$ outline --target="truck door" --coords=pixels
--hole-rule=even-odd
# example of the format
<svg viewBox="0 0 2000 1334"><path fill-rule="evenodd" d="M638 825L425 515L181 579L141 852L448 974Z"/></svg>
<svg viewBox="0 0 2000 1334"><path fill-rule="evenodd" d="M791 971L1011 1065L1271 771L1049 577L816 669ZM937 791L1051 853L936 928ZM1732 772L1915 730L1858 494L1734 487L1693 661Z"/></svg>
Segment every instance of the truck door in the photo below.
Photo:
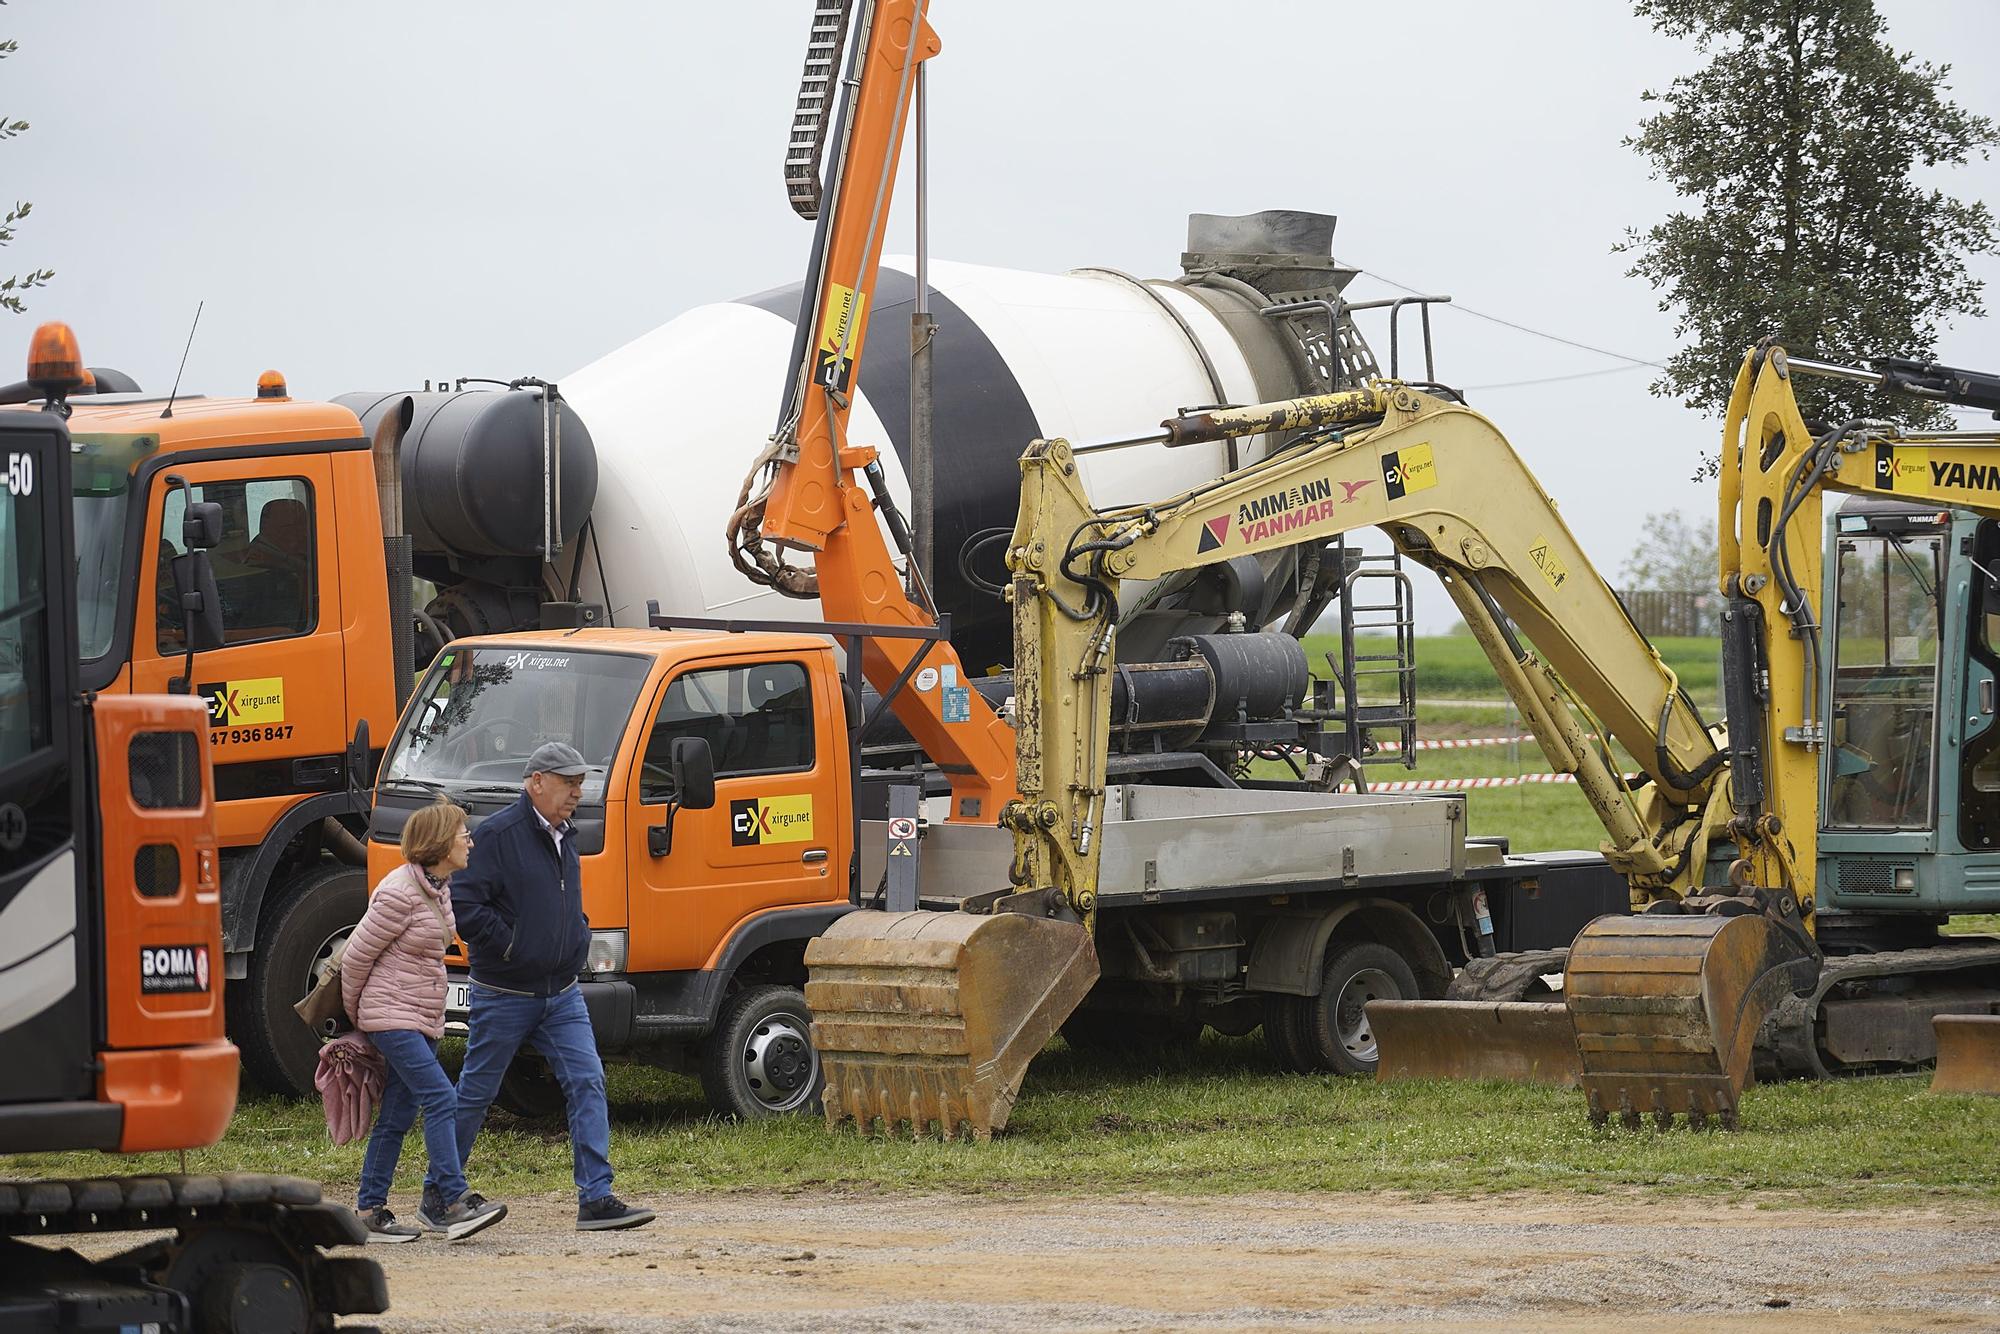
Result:
<svg viewBox="0 0 2000 1334"><path fill-rule="evenodd" d="M325 455L294 455L270 458L217 460L165 470L188 479L189 489L166 487L163 473L154 481L143 538L152 559L141 559L131 683L138 693L165 693L184 670L187 642L169 561L184 551L182 529L188 498L221 504L224 518L222 543L211 552L222 609L224 645L195 656L193 689L207 702L221 846L254 845L299 796L341 787L346 715L341 643L342 625L331 465Z"/></svg>
<svg viewBox="0 0 2000 1334"><path fill-rule="evenodd" d="M845 899L846 757L822 732L839 715L823 697L826 672L810 670L807 654L755 660L707 661L682 668L664 683L653 702L639 763L632 766L627 807L632 877L628 966L634 971L699 969L743 920L768 909ZM704 738L716 762L716 800L712 809L676 811L668 854L654 856L648 830L665 822L672 789L669 753L678 737Z"/></svg>

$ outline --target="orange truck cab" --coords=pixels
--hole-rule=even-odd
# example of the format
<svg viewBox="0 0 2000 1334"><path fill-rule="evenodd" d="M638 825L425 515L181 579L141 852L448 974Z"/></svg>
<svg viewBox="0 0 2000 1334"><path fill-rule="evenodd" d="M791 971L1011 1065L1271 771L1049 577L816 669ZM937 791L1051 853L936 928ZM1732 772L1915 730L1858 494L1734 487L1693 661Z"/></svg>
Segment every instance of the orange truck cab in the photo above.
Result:
<svg viewBox="0 0 2000 1334"><path fill-rule="evenodd" d="M370 444L353 412L337 405L291 401L279 386L259 398L181 398L168 408L164 397L78 398L70 421L81 685L103 694L190 694L205 703L214 774L224 930L218 974L229 980L231 1031L253 1076L268 1087L308 1089L317 1042L289 1011L338 937L351 927L366 899L359 869L337 858L342 833L362 828L377 745L396 717L390 606ZM181 587L199 550L221 608L219 640L197 620L192 661Z"/></svg>
<svg viewBox="0 0 2000 1334"><path fill-rule="evenodd" d="M501 391L355 395L335 403L293 400L281 374L267 370L245 396L148 395L114 369L81 370L73 333L55 323L38 332L27 379L0 389L7 418L57 416L67 421L80 688L103 695L183 694L205 706L213 779L222 936L217 975L227 980L228 1027L248 1073L264 1088L312 1096L319 1040L292 1012L366 908L365 833L375 770L415 672L453 633L541 624L546 546L572 542L595 493L588 433L545 381L518 382ZM49 388L34 368L46 333L78 364L80 381L48 412ZM477 477L470 490L426 485L405 512L404 478ZM564 467L553 469L541 442L565 418ZM419 578L438 594L422 611L413 602ZM559 474L561 505L542 479ZM207 610L190 618L190 598Z"/></svg>
<svg viewBox="0 0 2000 1334"><path fill-rule="evenodd" d="M446 646L420 682L382 764L368 846L371 882L398 864L400 830L411 813L444 794L468 808L474 825L519 799L526 758L545 740L573 743L592 765L573 821L582 858L584 904L593 935L582 987L601 1051L699 1074L716 1110L747 1117L805 1108L818 1092L803 993L805 943L851 909L849 889L855 846L849 704L831 643L809 634L592 629L460 639ZM525 1062L503 1084L502 1103L521 1111L543 1110L560 1097L545 1072ZM458 955L446 1001L453 1021L466 1018L464 957Z"/></svg>

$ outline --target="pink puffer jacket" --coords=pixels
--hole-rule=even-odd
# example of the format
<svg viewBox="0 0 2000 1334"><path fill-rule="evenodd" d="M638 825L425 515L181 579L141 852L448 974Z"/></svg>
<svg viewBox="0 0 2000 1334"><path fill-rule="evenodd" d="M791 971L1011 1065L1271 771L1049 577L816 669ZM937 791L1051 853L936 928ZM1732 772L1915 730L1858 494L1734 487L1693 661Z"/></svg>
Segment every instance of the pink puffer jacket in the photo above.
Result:
<svg viewBox="0 0 2000 1334"><path fill-rule="evenodd" d="M445 987L444 955L455 928L449 890L435 894L421 869L407 862L385 876L375 889L363 918L351 935L341 962L342 999L357 1029L364 1032L414 1030L434 1039L443 1034Z"/></svg>

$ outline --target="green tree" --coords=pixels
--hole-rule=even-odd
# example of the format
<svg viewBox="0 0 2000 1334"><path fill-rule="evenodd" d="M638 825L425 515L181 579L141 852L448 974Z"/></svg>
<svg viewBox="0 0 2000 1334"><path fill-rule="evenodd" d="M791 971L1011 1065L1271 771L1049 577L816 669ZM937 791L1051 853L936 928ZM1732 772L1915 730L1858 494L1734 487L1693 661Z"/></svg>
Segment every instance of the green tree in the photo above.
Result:
<svg viewBox="0 0 2000 1334"><path fill-rule="evenodd" d="M1627 591L1701 592L1714 589L1717 578L1717 561L1714 542L1682 513L1671 511L1648 514L1642 523L1641 536L1620 570L1620 587Z"/></svg>
<svg viewBox="0 0 2000 1334"><path fill-rule="evenodd" d="M25 273L0 278L0 306L17 313L23 313L26 307L22 294L33 288L44 286L54 275L53 270L38 268ZM0 248L11 244L15 238L15 226L30 214L32 206L28 201L18 201L0 219ZM25 120L0 116L0 141L11 139L28 130L31 125ZM0 61L18 52L18 42L12 39L0 40ZM8 0L0 0L1 6Z"/></svg>
<svg viewBox="0 0 2000 1334"><path fill-rule="evenodd" d="M1982 315L1981 283L1967 272L1966 258L1995 246L1994 218L1984 203L1953 198L1926 181L1932 170L1986 157L1996 126L1948 100L1950 66L1923 62L1890 46L1873 0L1635 0L1635 12L1664 34L1693 42L1709 63L1642 99L1660 107L1627 142L1681 193L1685 207L1613 248L1635 256L1630 273L1652 283L1683 341L1652 391L1720 415L1746 348L1775 334L1791 351L1833 359L1932 355L1938 332L1955 315ZM1833 422L1863 415L1919 425L1943 415L1932 405L1858 384L1811 377L1798 385L1807 413Z"/></svg>

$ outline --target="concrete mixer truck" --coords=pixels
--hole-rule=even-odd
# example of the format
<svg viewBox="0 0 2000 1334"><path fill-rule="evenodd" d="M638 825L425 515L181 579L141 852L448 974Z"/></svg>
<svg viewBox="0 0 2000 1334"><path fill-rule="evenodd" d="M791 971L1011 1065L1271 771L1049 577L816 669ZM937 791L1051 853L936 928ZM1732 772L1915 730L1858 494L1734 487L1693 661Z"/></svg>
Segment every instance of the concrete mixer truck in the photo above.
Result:
<svg viewBox="0 0 2000 1334"><path fill-rule="evenodd" d="M1100 271L1057 278L941 268L936 355L938 550L961 555L933 590L911 566L898 454L860 441L908 442L905 380L862 357L869 339L908 320L917 284L877 265L913 64L938 49L917 2L858 4L845 100L823 124L836 144L812 267L798 288L696 313L568 378L563 391L592 420L601 487L567 582L606 603L613 626L463 637L447 645L420 684L382 763L368 853L385 871L409 813L445 793L482 818L515 799L525 758L549 737L573 742L591 764L575 821L592 942L581 987L604 1052L698 1073L718 1110L757 1117L825 1105L830 1116L883 1117L983 1135L1003 1127L1026 1064L1057 1026L1077 1045L1158 1048L1214 1028L1264 1034L1286 1067L1367 1072L1376 1060L1366 1000L1441 995L1458 963L1540 937L1554 943L1625 899L1622 883L1595 853L1523 859L1465 837L1462 800L1333 795L1382 730L1410 738L1413 700L1365 713L1349 676L1338 699L1311 684L1298 635L1332 605L1357 629L1356 587L1383 587L1382 626L1408 639L1407 584L1337 544L1262 542L1253 555L1125 590L1104 708L1086 716L1041 706L1006 673L1033 608L1005 592L990 532L1015 533L1021 450L1054 421L1101 436L1176 404L1254 398L1277 387L1333 389L1374 373L1330 254L1333 219L1296 212L1193 220L1183 281L1154 284ZM1109 751L1107 776L1080 828L1109 917L1050 893L1041 858L1055 846L1022 791L1075 779L1037 757ZM1115 496L1197 486L1291 441L1290 426L1177 449L1079 455L1090 485ZM781 414L761 454L740 422L746 380L736 350L761 345ZM905 1011L905 1079L853 1078L857 1059L882 1051L867 997ZM951 857L954 911L860 912L938 902L916 868L926 855ZM551 1081L527 1068L502 1091L518 1105L557 1102ZM817 596L822 619L769 620L770 599ZM1252 776L1260 755L1293 762L1291 782ZM819 1045L838 1049L850 1075L825 1084ZM457 972L447 1010L467 1015L470 982ZM814 1019L813 994L840 1012ZM1407 686L1406 659L1384 673Z"/></svg>

